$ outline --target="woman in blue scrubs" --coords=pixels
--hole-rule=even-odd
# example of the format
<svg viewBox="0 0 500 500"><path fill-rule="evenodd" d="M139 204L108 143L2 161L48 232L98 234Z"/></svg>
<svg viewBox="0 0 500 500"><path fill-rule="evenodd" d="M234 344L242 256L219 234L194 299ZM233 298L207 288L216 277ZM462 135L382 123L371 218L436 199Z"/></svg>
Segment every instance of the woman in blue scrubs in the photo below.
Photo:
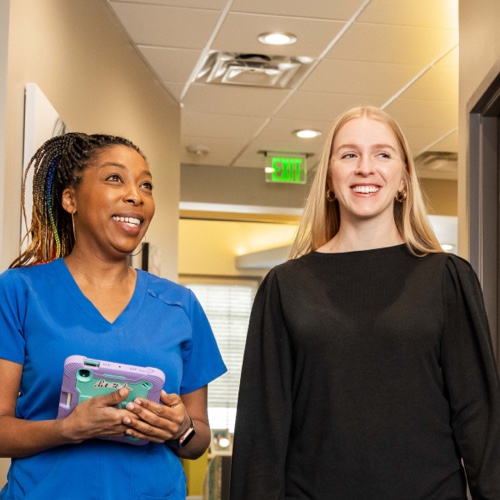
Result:
<svg viewBox="0 0 500 500"><path fill-rule="evenodd" d="M206 316L191 291L170 281L130 267L128 258L142 240L154 215L153 180L146 159L139 149L126 139L112 136L69 133L49 140L35 154L28 167L33 170L33 213L28 247L0 277L0 456L12 458L7 483L0 493L0 499L43 499L52 498L91 499L183 499L186 495L185 479L180 458L194 459L203 454L211 440L207 412L207 384L226 371ZM128 398L128 389L124 387L109 395L94 397L79 404L68 417L57 419L64 360L74 354L120 363L159 368L166 374L166 380L159 404L144 398L137 398L122 407L118 404ZM110 439L125 436L147 440L148 445L136 446Z"/></svg>

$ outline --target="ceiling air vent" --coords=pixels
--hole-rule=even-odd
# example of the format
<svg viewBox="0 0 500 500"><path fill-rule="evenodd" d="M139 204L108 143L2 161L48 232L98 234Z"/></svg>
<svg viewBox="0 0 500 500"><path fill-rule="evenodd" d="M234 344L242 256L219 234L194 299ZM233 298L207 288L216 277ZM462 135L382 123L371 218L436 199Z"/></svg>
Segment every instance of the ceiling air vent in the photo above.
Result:
<svg viewBox="0 0 500 500"><path fill-rule="evenodd" d="M415 165L419 176L425 178L429 178L455 180L458 178L458 154L453 152L427 151L415 156Z"/></svg>
<svg viewBox="0 0 500 500"><path fill-rule="evenodd" d="M290 88L294 80L303 70L306 63L296 57L280 56L270 56L259 54L246 54L226 52L214 52L209 54L202 70L198 73L197 80L207 83L279 88Z"/></svg>

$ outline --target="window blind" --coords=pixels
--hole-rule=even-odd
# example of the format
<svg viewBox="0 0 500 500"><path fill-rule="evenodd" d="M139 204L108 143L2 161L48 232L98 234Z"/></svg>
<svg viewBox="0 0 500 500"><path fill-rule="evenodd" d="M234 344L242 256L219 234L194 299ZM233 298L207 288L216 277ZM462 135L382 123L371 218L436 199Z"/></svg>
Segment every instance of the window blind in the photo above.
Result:
<svg viewBox="0 0 500 500"><path fill-rule="evenodd" d="M234 424L243 356L250 314L258 283L238 284L211 284L191 282L184 282L186 286L192 290L200 302L208 318L212 328L224 361L228 369L227 373L210 383L208 393L208 409L210 424L213 429L229 429L230 432L234 432Z"/></svg>

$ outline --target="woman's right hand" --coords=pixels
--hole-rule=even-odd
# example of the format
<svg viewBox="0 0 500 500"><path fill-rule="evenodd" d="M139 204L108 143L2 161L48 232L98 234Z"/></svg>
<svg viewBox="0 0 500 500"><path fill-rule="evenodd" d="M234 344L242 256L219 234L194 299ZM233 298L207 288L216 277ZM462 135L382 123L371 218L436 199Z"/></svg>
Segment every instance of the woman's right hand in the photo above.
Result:
<svg viewBox="0 0 500 500"><path fill-rule="evenodd" d="M64 418L62 423L63 429L63 433L72 443L79 443L87 439L107 437L113 437L124 436L128 427L122 423L124 417L137 418L134 414L125 409L118 408L116 407L128 397L129 390L126 386L107 395L93 397L86 400L76 406L70 415Z"/></svg>
<svg viewBox="0 0 500 500"><path fill-rule="evenodd" d="M137 418L133 413L125 409L117 409L116 406L127 398L129 389L124 388L107 395L94 397L77 405L71 414L65 418L38 421L21 419L16 417L16 406L23 369L23 365L0 358L0 372L2 376L2 384L0 384L0 457L17 458L27 457L64 444L75 444L91 438L118 436L124 436L128 427L121 423L126 416L132 419Z"/></svg>

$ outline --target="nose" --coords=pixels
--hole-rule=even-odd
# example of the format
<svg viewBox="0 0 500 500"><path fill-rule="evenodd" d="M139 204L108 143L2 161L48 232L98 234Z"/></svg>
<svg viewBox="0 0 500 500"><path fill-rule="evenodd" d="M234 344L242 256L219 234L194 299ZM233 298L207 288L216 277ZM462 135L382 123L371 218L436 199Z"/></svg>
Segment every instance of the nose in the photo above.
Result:
<svg viewBox="0 0 500 500"><path fill-rule="evenodd" d="M374 171L374 166L371 158L367 155L362 155L359 159L356 171L359 175L366 176L371 175Z"/></svg>
<svg viewBox="0 0 500 500"><path fill-rule="evenodd" d="M139 206L143 204L143 201L141 193L138 187L136 186L130 185L126 191L124 195L124 202L135 206Z"/></svg>

